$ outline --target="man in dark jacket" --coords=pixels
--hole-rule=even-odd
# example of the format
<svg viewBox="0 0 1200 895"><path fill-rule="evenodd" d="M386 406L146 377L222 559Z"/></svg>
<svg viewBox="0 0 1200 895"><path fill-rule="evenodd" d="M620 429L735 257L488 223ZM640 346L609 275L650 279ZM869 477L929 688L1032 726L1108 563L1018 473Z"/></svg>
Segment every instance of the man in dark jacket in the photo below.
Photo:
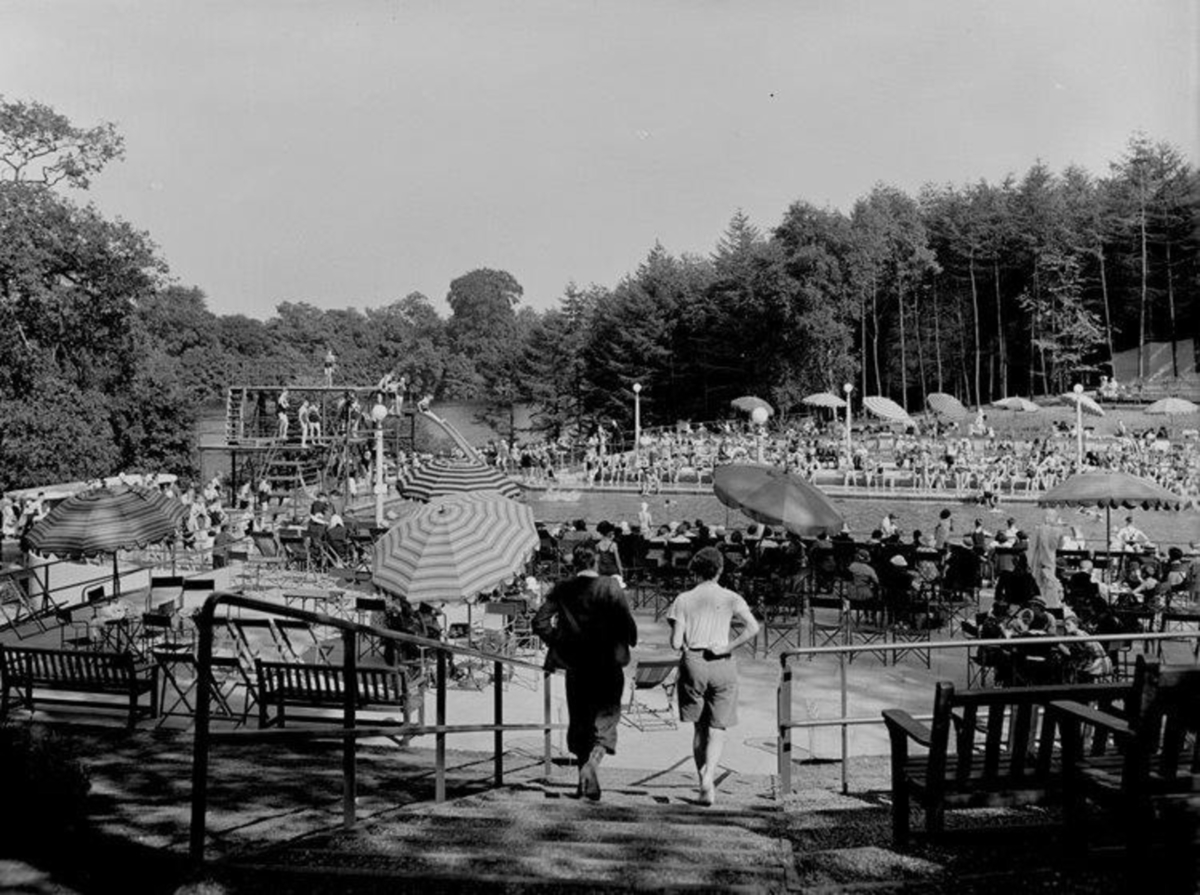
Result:
<svg viewBox="0 0 1200 895"><path fill-rule="evenodd" d="M566 692L569 720L566 745L579 764L579 794L595 801L601 797L597 770L605 754L615 754L621 704L625 683L623 668L629 661L629 649L637 643L637 627L620 584L612 577L598 575L595 548L588 542L574 548L572 559L575 576L556 585L534 617L533 630L548 646L546 668L566 670Z"/></svg>

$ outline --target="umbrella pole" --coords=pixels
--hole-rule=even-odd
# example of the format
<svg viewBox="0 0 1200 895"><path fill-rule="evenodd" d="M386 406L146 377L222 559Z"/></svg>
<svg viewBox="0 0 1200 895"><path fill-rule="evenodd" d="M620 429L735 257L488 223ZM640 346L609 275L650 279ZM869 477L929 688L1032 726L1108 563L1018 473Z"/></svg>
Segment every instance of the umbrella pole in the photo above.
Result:
<svg viewBox="0 0 1200 895"><path fill-rule="evenodd" d="M1106 584L1111 585L1112 581L1113 564L1114 560L1112 555L1111 542L1111 507L1106 505L1106 530L1105 549L1108 554L1108 561L1106 564Z"/></svg>
<svg viewBox="0 0 1200 895"><path fill-rule="evenodd" d="M119 596L121 591L120 578L117 559L117 551L114 550L112 555L113 563L114 596Z"/></svg>

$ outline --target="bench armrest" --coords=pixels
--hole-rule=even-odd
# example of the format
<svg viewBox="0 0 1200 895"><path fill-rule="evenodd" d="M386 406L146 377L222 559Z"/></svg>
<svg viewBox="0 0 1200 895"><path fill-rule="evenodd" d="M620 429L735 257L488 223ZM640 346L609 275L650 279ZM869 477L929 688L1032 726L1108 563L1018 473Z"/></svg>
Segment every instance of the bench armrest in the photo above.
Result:
<svg viewBox="0 0 1200 895"><path fill-rule="evenodd" d="M1054 701L1049 704L1051 709L1055 713L1060 724L1069 723L1083 723L1099 728L1116 735L1128 736L1131 732L1129 725L1124 719L1077 702L1069 701Z"/></svg>
<svg viewBox="0 0 1200 895"><path fill-rule="evenodd" d="M902 733L909 738L928 748L932 743L932 732L929 727L913 718L908 712L898 709L887 709L882 713L890 734Z"/></svg>

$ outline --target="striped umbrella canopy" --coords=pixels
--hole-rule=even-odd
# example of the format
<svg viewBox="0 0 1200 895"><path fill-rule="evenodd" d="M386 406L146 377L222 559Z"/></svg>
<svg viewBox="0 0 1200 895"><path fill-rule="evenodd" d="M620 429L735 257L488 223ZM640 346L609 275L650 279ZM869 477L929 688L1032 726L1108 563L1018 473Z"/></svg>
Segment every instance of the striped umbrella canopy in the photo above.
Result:
<svg viewBox="0 0 1200 895"><path fill-rule="evenodd" d="M716 468L713 475L714 493L724 506L739 510L753 520L772 525L783 525L788 531L800 535L812 535L824 530L837 530L843 525L844 518L822 491L805 480L781 468L742 464L734 464Z"/></svg>
<svg viewBox="0 0 1200 895"><path fill-rule="evenodd" d="M954 396L943 392L933 392L926 396L927 404L934 413L948 418L961 419L968 415L968 409Z"/></svg>
<svg viewBox="0 0 1200 895"><path fill-rule="evenodd" d="M846 405L846 401L837 395L829 392L811 394L801 399L804 404L811 406L836 409L843 409Z"/></svg>
<svg viewBox="0 0 1200 895"><path fill-rule="evenodd" d="M1185 415L1200 412L1200 406L1186 399L1175 397L1168 397L1155 402L1145 408L1145 413L1156 415Z"/></svg>
<svg viewBox="0 0 1200 895"><path fill-rule="evenodd" d="M376 543L373 560L374 584L413 603L425 602L438 603L465 601L499 586L521 570L539 544L532 509L492 490L443 497L405 516Z"/></svg>
<svg viewBox="0 0 1200 895"><path fill-rule="evenodd" d="M768 415L774 415L774 409L769 403L762 399L754 396L744 396L733 399L730 403L732 407L747 413L753 413L754 410L761 408L765 409Z"/></svg>
<svg viewBox="0 0 1200 895"><path fill-rule="evenodd" d="M427 502L442 496L489 490L497 491L507 497L519 497L522 493L520 487L511 479L494 467L470 461L434 461L426 465L400 475L398 485L401 495L407 498Z"/></svg>
<svg viewBox="0 0 1200 895"><path fill-rule="evenodd" d="M1077 394L1070 392L1062 395L1062 398L1073 405L1078 405L1083 413L1097 417L1101 417L1105 416L1105 412L1101 406L1092 398L1084 394Z"/></svg>
<svg viewBox="0 0 1200 895"><path fill-rule="evenodd" d="M892 422L911 423L912 419L906 411L898 404L890 399L880 396L868 396L863 399L864 407L873 414L885 420Z"/></svg>
<svg viewBox="0 0 1200 895"><path fill-rule="evenodd" d="M43 519L34 525L28 536L29 548L35 552L69 558L77 558L111 554L113 558L114 591L119 593L120 583L116 555L118 550L140 548L173 537L188 509L183 503L154 489L120 486L97 488L77 493L61 502Z"/></svg>
<svg viewBox="0 0 1200 895"><path fill-rule="evenodd" d="M1022 397L1012 396L1007 397L991 402L991 406L1001 409L1009 410L1019 412L1035 412L1041 410L1040 406L1032 401Z"/></svg>

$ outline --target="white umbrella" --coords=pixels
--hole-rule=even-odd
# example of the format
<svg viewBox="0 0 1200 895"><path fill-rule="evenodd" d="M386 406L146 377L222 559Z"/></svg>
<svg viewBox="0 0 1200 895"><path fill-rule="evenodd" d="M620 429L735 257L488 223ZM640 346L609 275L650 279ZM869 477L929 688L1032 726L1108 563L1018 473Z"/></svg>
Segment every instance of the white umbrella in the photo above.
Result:
<svg viewBox="0 0 1200 895"><path fill-rule="evenodd" d="M1145 413L1155 415L1185 415L1200 412L1200 406L1188 400L1175 397L1168 397L1155 402L1145 408Z"/></svg>
<svg viewBox="0 0 1200 895"><path fill-rule="evenodd" d="M873 414L888 421L908 424L913 422L909 414L901 406L891 399L880 396L868 396L863 399L864 407Z"/></svg>
<svg viewBox="0 0 1200 895"><path fill-rule="evenodd" d="M1083 412L1093 416L1100 417L1105 416L1105 412L1101 406L1093 399L1085 394L1065 393L1062 398L1078 406Z"/></svg>
<svg viewBox="0 0 1200 895"><path fill-rule="evenodd" d="M810 406L837 409L843 409L846 405L846 401L837 395L828 392L811 394L801 399L803 403Z"/></svg>
<svg viewBox="0 0 1200 895"><path fill-rule="evenodd" d="M991 402L991 406L1001 409L1010 410L1020 412L1034 412L1040 410L1040 406L1032 401L1021 397L1014 396L1007 397Z"/></svg>

